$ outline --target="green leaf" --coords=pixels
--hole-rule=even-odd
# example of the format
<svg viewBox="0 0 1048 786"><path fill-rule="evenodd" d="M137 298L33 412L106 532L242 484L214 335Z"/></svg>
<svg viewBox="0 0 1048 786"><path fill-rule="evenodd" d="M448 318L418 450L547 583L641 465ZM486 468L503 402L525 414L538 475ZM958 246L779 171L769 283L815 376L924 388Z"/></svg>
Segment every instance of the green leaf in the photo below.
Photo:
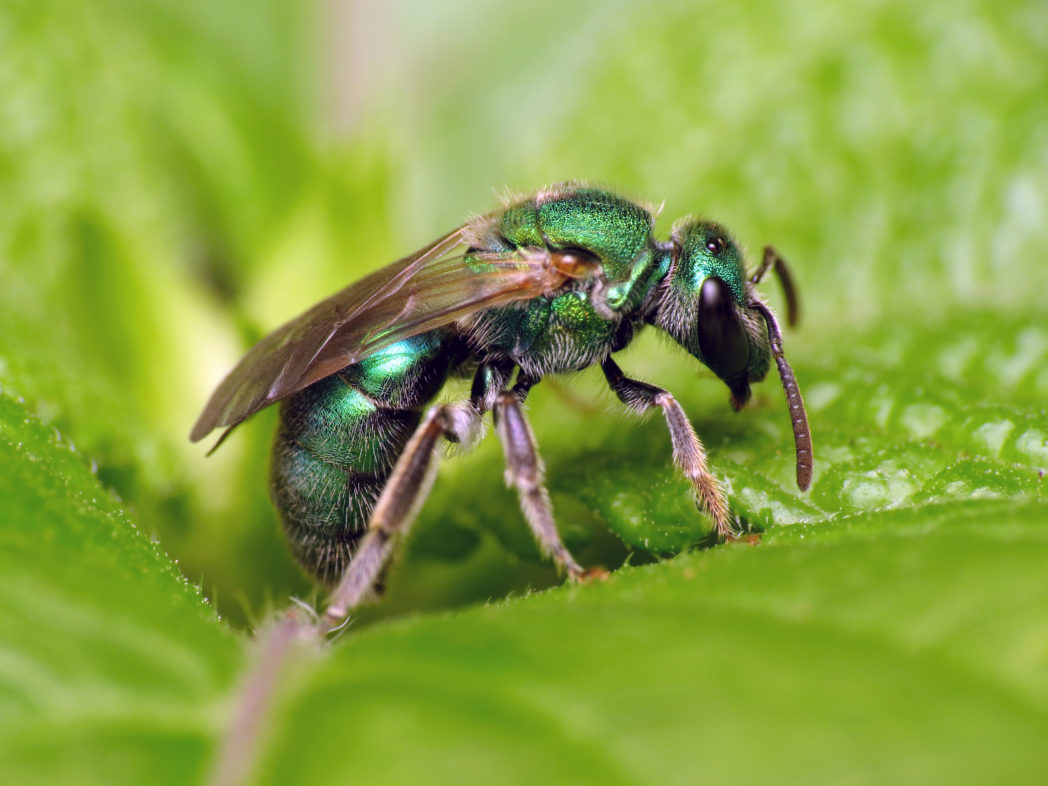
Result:
<svg viewBox="0 0 1048 786"><path fill-rule="evenodd" d="M325 781L346 777L395 783L567 782L571 783L893 781L981 783L998 777L1025 783L1048 765L1048 755L1038 741L1048 730L1048 589L1042 574L1048 554L1044 412L1027 404L1030 377L994 378L994 347L1026 347L1031 330L1025 322L981 315L894 334L888 326L848 338L820 368L797 364L799 377L812 382L811 411L819 474L809 496L792 489L792 454L784 405L773 396L740 416L700 414L699 433L714 434L713 460L731 484L733 505L768 528L755 548L741 542L638 568L623 567L606 583L550 591L452 615L414 619L354 632L277 707L258 782ZM659 418L641 426L628 422L591 436L605 448L557 449L549 466L558 497L593 501L592 518L622 533L703 526L680 483L647 481L648 473L670 478L668 438ZM974 342L979 349L964 368L932 361L897 374L899 360L918 345L924 358L951 357L956 342ZM470 526L472 507L440 498L419 527ZM470 468L472 496L483 500L488 483L480 469ZM409 568L427 564L413 547L397 581L410 583ZM642 501L632 511L617 503L616 491ZM983 404L983 389L996 391L996 405Z"/></svg>
<svg viewBox="0 0 1048 786"><path fill-rule="evenodd" d="M49 0L0 6L0 582L0 772L17 783L187 783L204 779L237 707L239 685L256 661L236 633L312 588L289 559L264 487L274 411L252 419L210 460L185 435L212 386L255 338L324 296L493 205L492 189L585 178L664 205L657 228L692 210L725 222L753 250L771 241L790 259L803 295L804 325L785 342L808 404L815 441L815 479L809 494L796 492L789 420L774 376L756 388L753 406L732 414L722 385L667 345L645 334L620 359L626 372L671 389L690 415L736 510L761 540L689 551L709 528L673 467L663 420L626 418L594 369L569 380L543 380L528 400L563 538L583 563L616 569L607 583L567 588L541 558L501 474L500 447L491 435L474 454L448 461L378 605L362 610L324 657L295 660L279 679L256 752L241 752L260 783L1043 782L1048 711L1048 592L1043 578L1048 527L1048 265L1046 8L1043 4L962 2L836 4L773 0L726 4L430 4L406 0L350 11L292 3Z"/></svg>
<svg viewBox="0 0 1048 786"><path fill-rule="evenodd" d="M0 497L3 501L3 526L0 530L0 769L22 782L57 783L184 783L200 775L224 716L222 697L230 688L240 650L237 640L219 622L196 586L190 585L156 543L139 532L118 501L100 485L68 438L30 416L21 404L0 393Z"/></svg>
<svg viewBox="0 0 1048 786"><path fill-rule="evenodd" d="M684 556L665 564L620 570L606 584L564 589L450 616L407 621L349 636L294 697L275 712L274 738L259 766L260 783L333 782L342 778L390 783L527 783L864 782L1026 782L1048 765L1042 739L1048 732L1048 627L1043 566L1048 556L1048 513L1042 505L974 501L965 505L872 514L854 522L772 530L759 548L739 545Z"/></svg>

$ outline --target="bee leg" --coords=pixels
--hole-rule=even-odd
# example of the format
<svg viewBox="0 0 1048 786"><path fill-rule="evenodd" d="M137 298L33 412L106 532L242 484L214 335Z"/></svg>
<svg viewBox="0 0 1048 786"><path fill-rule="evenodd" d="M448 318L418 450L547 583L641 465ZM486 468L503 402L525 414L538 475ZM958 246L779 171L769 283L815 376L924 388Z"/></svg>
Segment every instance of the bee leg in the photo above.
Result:
<svg viewBox="0 0 1048 786"><path fill-rule="evenodd" d="M602 369L611 389L625 405L635 412L643 412L656 405L662 409L669 429L675 462L692 484L702 505L713 519L718 538L732 538L734 534L727 503L719 483L708 467L705 449L680 405L669 392L655 386L626 377L616 363L609 357L602 364Z"/></svg>
<svg viewBox="0 0 1048 786"><path fill-rule="evenodd" d="M587 579L590 574L582 568L564 545L556 528L548 492L544 483L544 465L538 453L534 435L524 415L520 399L535 381L530 381L519 391L502 391L496 399L494 409L495 425L503 446L506 464L505 478L507 485L517 489L521 508L530 527L543 552L547 554L575 580Z"/></svg>
<svg viewBox="0 0 1048 786"><path fill-rule="evenodd" d="M370 518L368 529L330 598L324 617L324 623L330 630L341 624L353 608L360 604L381 577L395 545L395 537L407 531L430 490L436 467L436 449L441 436L457 442L474 428L479 415L472 406L443 405L431 408L406 445L381 493Z"/></svg>
<svg viewBox="0 0 1048 786"><path fill-rule="evenodd" d="M499 394L506 386L516 366L511 361L501 360L483 362L478 368L473 380L470 400L475 409L480 413L491 411Z"/></svg>

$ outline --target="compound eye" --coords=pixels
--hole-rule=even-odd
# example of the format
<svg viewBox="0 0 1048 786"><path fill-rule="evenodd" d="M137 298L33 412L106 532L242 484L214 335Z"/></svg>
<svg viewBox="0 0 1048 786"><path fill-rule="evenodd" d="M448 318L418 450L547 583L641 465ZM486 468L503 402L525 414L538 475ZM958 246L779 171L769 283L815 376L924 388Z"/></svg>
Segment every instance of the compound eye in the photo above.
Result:
<svg viewBox="0 0 1048 786"><path fill-rule="evenodd" d="M749 364L750 344L748 335L734 308L731 290L723 280L717 277L709 277L704 281L699 294L698 341L703 360L710 369L727 384L738 401L745 402L749 397L747 370Z"/></svg>
<svg viewBox="0 0 1048 786"><path fill-rule="evenodd" d="M705 244L708 251L715 256L718 256L723 253L726 248L727 244L726 240L720 235L713 235L708 237Z"/></svg>

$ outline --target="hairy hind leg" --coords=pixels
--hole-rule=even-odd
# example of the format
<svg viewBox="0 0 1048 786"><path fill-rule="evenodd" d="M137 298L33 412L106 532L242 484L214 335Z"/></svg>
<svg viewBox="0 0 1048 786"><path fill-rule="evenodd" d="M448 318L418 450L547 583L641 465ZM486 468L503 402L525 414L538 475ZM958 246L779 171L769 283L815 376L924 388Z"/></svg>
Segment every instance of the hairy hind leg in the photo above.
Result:
<svg viewBox="0 0 1048 786"><path fill-rule="evenodd" d="M331 628L337 627L364 599L381 577L394 548L396 536L404 534L410 526L430 491L436 466L436 449L440 438L445 437L452 441L463 441L474 426L479 416L474 408L444 405L431 408L406 445L380 495L369 520L368 528L332 595L324 615L324 624Z"/></svg>
<svg viewBox="0 0 1048 786"><path fill-rule="evenodd" d="M610 357L602 363L602 369L611 388L622 402L635 411L642 412L653 406L658 406L663 410L671 438L674 460L692 484L701 503L713 519L716 532L719 538L728 538L734 535L727 503L720 485L708 467L705 450L686 415L672 394L658 387L626 377L616 363Z"/></svg>

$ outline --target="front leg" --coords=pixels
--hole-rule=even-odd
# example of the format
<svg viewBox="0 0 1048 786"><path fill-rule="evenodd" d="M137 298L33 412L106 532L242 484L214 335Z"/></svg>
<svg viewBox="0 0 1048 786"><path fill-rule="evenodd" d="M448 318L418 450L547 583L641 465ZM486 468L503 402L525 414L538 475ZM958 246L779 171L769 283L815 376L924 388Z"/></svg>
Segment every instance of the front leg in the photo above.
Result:
<svg viewBox="0 0 1048 786"><path fill-rule="evenodd" d="M709 469L704 448L681 406L669 392L655 386L626 377L616 363L609 357L601 365L610 387L625 405L636 412L643 412L654 406L660 407L664 413L671 438L674 460L692 484L703 507L708 511L714 522L715 530L719 538L726 539L733 537L734 533L726 500L718 482Z"/></svg>

